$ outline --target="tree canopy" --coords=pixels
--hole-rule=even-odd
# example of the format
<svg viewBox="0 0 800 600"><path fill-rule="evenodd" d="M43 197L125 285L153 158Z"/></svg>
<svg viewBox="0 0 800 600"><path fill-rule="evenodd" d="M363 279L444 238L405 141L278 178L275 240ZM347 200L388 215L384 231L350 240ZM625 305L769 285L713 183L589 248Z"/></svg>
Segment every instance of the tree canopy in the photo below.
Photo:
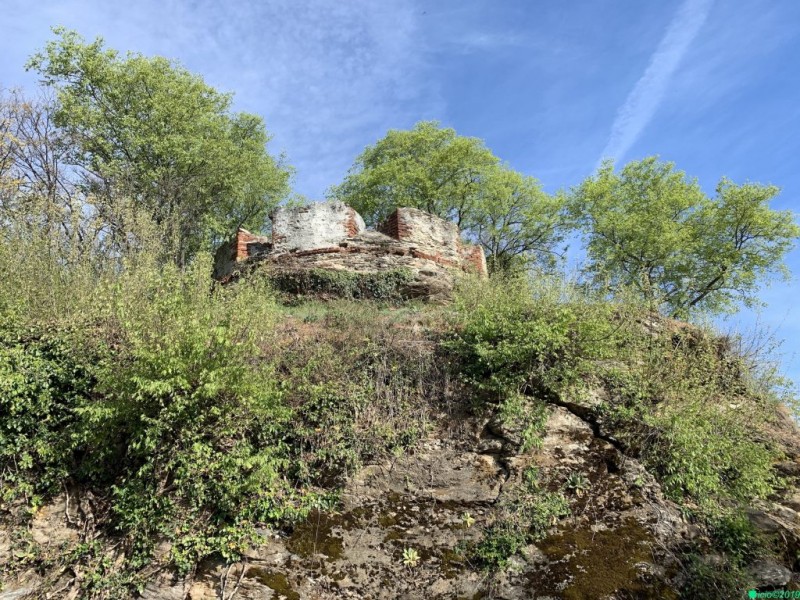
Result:
<svg viewBox="0 0 800 600"><path fill-rule="evenodd" d="M485 249L490 267L505 269L522 260L552 260L555 248L562 238L564 200L559 196L548 196L534 178L521 175L507 167L478 138L459 136L453 128L441 128L437 122L422 121L409 130L391 130L373 146L368 146L358 158L341 184L330 189L328 197L344 201L362 214L368 224L377 224L397 207L415 207L454 221L466 236L480 243Z"/></svg>
<svg viewBox="0 0 800 600"><path fill-rule="evenodd" d="M69 161L81 169L83 185L113 206L113 198L128 197L137 207L144 208L158 223L172 226L177 241L176 258L180 263L199 248L213 244L239 226L261 229L271 208L288 193L290 168L267 152L266 145L269 140L262 118L252 114L231 112L232 95L219 92L172 60L131 53L121 57L117 51L105 48L101 37L88 44L75 32L56 27L57 38L29 60L28 67L41 75L43 84L55 90L54 123L63 130L71 142Z"/></svg>
<svg viewBox="0 0 800 600"><path fill-rule="evenodd" d="M774 211L768 202L780 192L776 186L754 183L736 184L725 178L721 179L712 199L703 192L696 180L690 179L672 163L649 157L629 163L617 172L612 162L606 162L574 191L571 207L587 238L588 270L596 284L607 285L613 290L630 285L648 302L676 316L684 317L691 311L727 312L733 310L738 301L753 305L759 287L770 274L788 275L783 259L800 233L790 211Z"/></svg>

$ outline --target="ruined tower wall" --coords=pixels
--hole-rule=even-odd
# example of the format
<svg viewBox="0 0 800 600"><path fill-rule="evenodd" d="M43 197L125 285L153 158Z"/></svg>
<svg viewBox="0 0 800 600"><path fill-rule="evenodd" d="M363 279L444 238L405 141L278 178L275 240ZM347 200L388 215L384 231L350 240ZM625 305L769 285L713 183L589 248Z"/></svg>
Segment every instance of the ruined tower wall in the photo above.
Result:
<svg viewBox="0 0 800 600"><path fill-rule="evenodd" d="M344 239L355 236L366 229L364 222L357 212L340 201L316 203L300 208L279 207L272 215L273 242L273 252L277 253L288 252L305 251L337 246Z"/></svg>
<svg viewBox="0 0 800 600"><path fill-rule="evenodd" d="M451 222L415 208L404 207L396 209L376 228L381 232L397 240L413 246L415 255L421 258L485 275L487 271L485 258L482 248L462 243L458 226Z"/></svg>
<svg viewBox="0 0 800 600"><path fill-rule="evenodd" d="M426 281L423 287L433 289L442 284L449 287L454 274L460 271L486 275L486 262L482 248L462 243L457 225L415 208L398 208L374 231L367 231L363 219L350 207L337 201L294 208L280 207L272 215L272 238L257 236L243 229L239 230L234 239L221 247L216 256L214 276L226 282L244 263L262 262L269 269L324 269L365 273L385 271L401 268L410 270Z"/></svg>
<svg viewBox="0 0 800 600"><path fill-rule="evenodd" d="M272 250L271 238L264 236L259 236L239 227L234 238L221 246L215 256L213 276L217 279L223 279L234 271L237 263L258 255L266 253Z"/></svg>

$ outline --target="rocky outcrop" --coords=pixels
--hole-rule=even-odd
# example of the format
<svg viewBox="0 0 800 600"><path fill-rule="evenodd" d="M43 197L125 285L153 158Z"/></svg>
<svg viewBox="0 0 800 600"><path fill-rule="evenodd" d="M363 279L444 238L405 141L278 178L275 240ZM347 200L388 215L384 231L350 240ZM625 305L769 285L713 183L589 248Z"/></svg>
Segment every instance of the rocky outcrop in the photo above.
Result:
<svg viewBox="0 0 800 600"><path fill-rule="evenodd" d="M533 453L520 454L515 432L508 430L495 418L470 418L456 434L432 435L412 453L363 468L345 485L338 510L327 512L316 511L289 531L260 529L261 542L235 564L209 558L187 577L166 571L155 572L140 595L147 600L216 600L220 598L246 600L434 599L489 598L500 600L611 598L678 598L683 575L679 549L703 534L683 518L678 506L664 498L657 480L635 459L625 456L613 444L597 436L596 427L566 407L551 406L543 442ZM536 467L543 489L562 490L568 500L571 514L553 521L546 537L511 558L508 568L490 575L460 550L476 543L500 516L527 468ZM31 535L47 546L73 541L78 533L64 496L38 514L31 527ZM763 589L782 588L800 583L790 568L770 560L757 560L748 567L753 586ZM793 537L798 514L784 505L782 514L774 505L753 510L752 518L759 528ZM27 571L3 582L0 597L5 600L33 596L50 575ZM404 562L403 551L412 548L420 558L414 565ZM0 535L0 560L10 552L11 541ZM578 474L584 483L581 487L570 486ZM74 574L59 575L67 583Z"/></svg>
<svg viewBox="0 0 800 600"><path fill-rule="evenodd" d="M399 208L375 231L367 230L360 214L339 201L312 204L301 208L278 208L272 216L272 238L258 237L241 228L234 239L219 249L215 263L215 278L225 281L251 268L264 268L274 272L321 270L366 274L405 271L411 275L405 295L435 297L447 294L452 288L454 277L464 273L486 276L486 261L481 247L463 243L457 225L414 208Z"/></svg>
<svg viewBox="0 0 800 600"><path fill-rule="evenodd" d="M480 451L489 424L473 423L472 440L430 439L413 454L362 469L346 486L341 509L334 513L314 513L288 535L264 530L264 543L238 564L206 563L190 585L165 574L145 592L144 598L189 598L199 600L218 598L221 587L238 585L238 598L355 599L489 598L515 600L538 598L594 598L617 597L659 598L670 589L670 579L679 569L669 550L691 533L676 507L662 498L658 485L635 460L625 459L610 445L594 437L591 427L565 409L557 406L550 414L548 431L539 450L531 456L514 455L514 441L500 438L505 451ZM572 473L584 473L592 486L583 494L569 494L572 515L554 523L549 535L539 543L526 547L505 571L491 577L457 549L479 541L484 530L497 520L501 507L526 465L539 468L544 484L558 489ZM414 549L421 558L414 567L403 563L403 550Z"/></svg>

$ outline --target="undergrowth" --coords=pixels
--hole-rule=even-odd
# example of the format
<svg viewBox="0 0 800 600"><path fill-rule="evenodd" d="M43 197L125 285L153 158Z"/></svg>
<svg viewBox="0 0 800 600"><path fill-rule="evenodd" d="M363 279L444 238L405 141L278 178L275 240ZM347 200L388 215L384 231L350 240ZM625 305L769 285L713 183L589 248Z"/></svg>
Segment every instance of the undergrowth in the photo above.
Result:
<svg viewBox="0 0 800 600"><path fill-rule="evenodd" d="M31 566L43 572L55 564L81 563L87 576L79 582L88 597L126 597L163 565L190 573L205 556L236 560L257 540L260 525L289 528L311 510L332 506L343 483L365 463L409 450L432 428L434 418L458 419L466 403L476 413L494 415L519 434L523 453L540 445L552 404L581 403L605 421L629 455L639 458L658 479L667 495L708 531L713 549L724 554L727 567L716 573L692 553L686 560L688 592L739 585L744 564L769 552L769 542L754 536L740 516L748 502L771 495L782 483L771 468L780 451L767 432L777 401L775 384L753 375L752 367L714 332L662 318L629 301L604 299L554 277L466 280L451 307L393 304L407 276L400 272L375 282L340 274L295 283L297 291L334 286L343 300L282 302L269 279L255 273L223 288L212 282L210 257L200 257L183 272L143 256L110 266L51 261L31 249L17 273L21 285L0 290L0 476L3 510L24 525L62 489L91 493L91 523L72 547L42 552L21 538L16 568ZM509 490L497 518L469 550L471 562L491 570L503 569L516 552L545 536L570 510L564 492L545 489L531 470L516 489ZM0 247L0 273L11 273L19 263L19 252ZM573 494L582 493L586 483L578 475L568 484ZM369 296L387 304L345 299Z"/></svg>
<svg viewBox="0 0 800 600"><path fill-rule="evenodd" d="M270 280L275 290L295 295L311 295L350 299L368 299L390 301L404 300L408 294L408 286L414 277L410 270L401 268L378 272L361 273L348 271L317 269L279 271L270 276Z"/></svg>
<svg viewBox="0 0 800 600"><path fill-rule="evenodd" d="M538 472L535 467L530 467L523 474L521 481L509 492L500 508L498 517L484 532L479 541L466 547L465 552L469 559L479 566L491 572L499 571L507 567L511 558L525 547L544 538L551 529L563 518L570 514L569 502L561 491L550 491L541 486Z"/></svg>
<svg viewBox="0 0 800 600"><path fill-rule="evenodd" d="M210 279L210 258L204 257L184 271L147 262L125 265L115 276L94 278L89 289L81 288L56 311L26 311L27 297L3 292L0 336L0 473L3 510L24 526L48 500L64 490L90 500L82 505L83 532L77 542L55 553L20 551L15 568L34 567L42 573L58 565L81 564L81 591L88 596L127 597L157 568L168 566L188 574L207 555L235 561L258 539L258 526L289 527L312 509L331 506L341 483L363 463L409 449L426 431L430 403L443 403L445 372L424 332L391 330L391 312L371 303L332 303L313 318L297 318L278 301L269 280L257 276L222 288ZM54 294L69 294L70 278L54 279Z"/></svg>
<svg viewBox="0 0 800 600"><path fill-rule="evenodd" d="M755 500L767 498L784 484L772 467L780 458L780 441L768 429L781 398L781 382L758 375L747 361L734 351L732 342L708 329L667 319L621 297L612 301L558 279L543 277L468 284L460 292L449 350L459 358L459 375L505 418L513 420L524 433L525 447L536 447L546 423L546 405L571 403L606 424L625 453L640 460L656 477L665 493L709 533L713 550L724 554L727 566L716 583L706 579L713 573L689 554L687 588L694 593L701 587L726 589L742 583L742 566L757 555L770 556L770 540L759 538L740 526L744 507ZM493 568L503 568L509 557L534 538L526 527L537 524L536 516L526 514L518 501L512 519L495 523L473 552L480 562ZM550 507L551 499L531 494L535 501ZM517 522L523 514L524 527Z"/></svg>

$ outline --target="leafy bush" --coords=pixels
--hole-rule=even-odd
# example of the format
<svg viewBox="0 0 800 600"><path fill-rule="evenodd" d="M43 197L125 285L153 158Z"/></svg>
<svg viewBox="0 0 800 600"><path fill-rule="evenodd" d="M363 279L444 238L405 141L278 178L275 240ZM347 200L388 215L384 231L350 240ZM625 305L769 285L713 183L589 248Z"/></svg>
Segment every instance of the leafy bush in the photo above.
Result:
<svg viewBox="0 0 800 600"><path fill-rule="evenodd" d="M648 419L661 433L645 451L644 458L654 470L668 496L678 500L691 498L709 510L726 499L747 500L766 497L773 491L777 480L772 470L774 454L769 448L753 440L751 428L734 415L695 405L671 409Z"/></svg>
<svg viewBox="0 0 800 600"><path fill-rule="evenodd" d="M774 400L749 388L746 373L741 372L742 366L728 350L720 346L713 334L687 325L675 330L667 330L651 334L631 329L619 354L625 359L621 367L600 371L612 398L603 411L617 429L619 435L656 475L668 496L679 502L691 502L701 513L712 515L720 512L729 501L745 501L768 496L779 482L771 469L777 455L775 449L758 434L759 428L775 410Z"/></svg>
<svg viewBox="0 0 800 600"><path fill-rule="evenodd" d="M147 562L157 540L171 541L171 562L182 569L189 569L202 557L211 553L234 558L248 545L256 523L281 521L302 515L317 500L313 490L296 489L286 477L290 452L284 440L292 414L283 401L283 393L268 361L261 360L278 312L267 284L257 278L229 289L215 288L210 278L210 259L198 259L188 271L145 263L130 266L115 277L94 283L95 309L81 315L64 313L63 320L75 324L71 336L59 338L4 329L0 343L0 380L3 414L0 450L9 496L53 493L67 477L94 487L110 505L111 524L128 541L130 569Z"/></svg>
<svg viewBox="0 0 800 600"><path fill-rule="evenodd" d="M691 325L665 319L631 303L594 300L573 287L546 280L494 280L459 291L453 339L447 345L460 357L459 369L468 383L496 406L502 419L522 430L526 448L534 446L546 420L545 404L568 402L603 420L604 426L627 448L627 452L641 459L661 483L665 493L711 526L744 502L769 496L780 483L771 467L779 454L764 434L768 420L775 413L776 399L749 374L747 363L718 335ZM586 395L592 394L592 405L586 403ZM501 538L509 538L503 528Z"/></svg>
<svg viewBox="0 0 800 600"><path fill-rule="evenodd" d="M710 527L711 537L714 547L723 552L736 564L740 565L756 557L759 551L756 529L746 515L739 512L735 512L731 514L722 515L711 520Z"/></svg>
<svg viewBox="0 0 800 600"><path fill-rule="evenodd" d="M282 404L282 392L267 363L258 360L276 313L268 288L258 279L231 289L212 288L210 260L196 261L186 274L170 267L123 276L111 285L103 329L109 337L104 342L118 346L116 356L99 370L97 388L103 400L87 408L81 416L89 422L105 425L87 433L95 446L115 449L121 472L113 488L113 509L117 526L145 556L158 536L174 541L172 556L178 566L189 569L201 556L214 552L226 557L236 556L247 544L254 523L296 516L310 506L283 477L289 454L283 438L291 412Z"/></svg>
<svg viewBox="0 0 800 600"><path fill-rule="evenodd" d="M75 547L70 555L99 580L83 586L134 586L137 572L151 561L155 543L169 542L168 563L187 571L208 554L234 559L251 543L258 523L287 524L325 502L344 476L367 459L410 446L425 430L425 397L436 399L447 366L437 362L431 346L397 340L376 305L331 302L316 312L326 335L296 338L291 348L283 345L293 334L284 327L298 321L277 304L269 279L256 273L232 286L218 287L211 279L210 257L199 255L188 269L180 270L144 253L117 261L114 268L73 271L18 239L20 247L40 263L56 302L47 307L34 268L20 270L20 294L0 293L3 326L0 330L0 411L0 462L6 500L22 498L35 507L69 481L90 489L105 509L96 525L124 540L124 573L105 564L104 554ZM14 252L0 252L0 270L13 269Z"/></svg>
<svg viewBox="0 0 800 600"><path fill-rule="evenodd" d="M70 336L64 331L43 331L39 328L24 326L5 319L0 322L0 467L0 480L3 490L2 501L7 502L22 498L34 509L41 503L43 497L60 489L63 481L74 470L77 457L73 456L77 449L74 438L79 420L79 408L85 404L94 384L91 363L80 357Z"/></svg>
<svg viewBox="0 0 800 600"><path fill-rule="evenodd" d="M613 332L609 305L589 300L569 285L543 276L535 281L524 278L494 279L484 283L471 282L459 291L457 302L458 319L455 337L450 346L462 359L462 372L472 385L496 398L519 392L532 394L565 386L579 377L591 359L603 356L611 346L606 342Z"/></svg>

